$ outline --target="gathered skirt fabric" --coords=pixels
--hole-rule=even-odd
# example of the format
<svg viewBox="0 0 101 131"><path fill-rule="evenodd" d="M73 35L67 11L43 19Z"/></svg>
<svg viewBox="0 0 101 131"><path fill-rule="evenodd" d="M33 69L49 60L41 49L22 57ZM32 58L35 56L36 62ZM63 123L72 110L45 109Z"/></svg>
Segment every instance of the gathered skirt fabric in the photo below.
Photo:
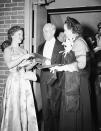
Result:
<svg viewBox="0 0 101 131"><path fill-rule="evenodd" d="M21 74L19 73L21 72L14 71L16 72L11 72L8 77L6 84L4 96L3 103L3 114L1 126L1 131L38 131L38 126L37 121L35 108L33 95L31 85L29 80L25 80Z"/></svg>

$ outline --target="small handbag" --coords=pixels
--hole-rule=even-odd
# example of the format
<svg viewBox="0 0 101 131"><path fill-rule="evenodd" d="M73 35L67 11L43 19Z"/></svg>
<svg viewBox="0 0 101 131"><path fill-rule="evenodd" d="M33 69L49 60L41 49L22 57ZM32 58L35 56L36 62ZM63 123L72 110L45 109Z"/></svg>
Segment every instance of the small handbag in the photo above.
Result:
<svg viewBox="0 0 101 131"><path fill-rule="evenodd" d="M31 71L27 71L25 72L23 78L24 76L24 79L33 81L37 81L37 77L35 73Z"/></svg>

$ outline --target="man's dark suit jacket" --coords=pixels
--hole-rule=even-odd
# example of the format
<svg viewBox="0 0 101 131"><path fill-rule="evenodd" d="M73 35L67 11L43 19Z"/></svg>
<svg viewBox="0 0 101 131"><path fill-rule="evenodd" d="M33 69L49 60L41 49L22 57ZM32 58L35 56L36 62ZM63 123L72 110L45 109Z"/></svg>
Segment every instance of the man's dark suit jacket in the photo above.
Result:
<svg viewBox="0 0 101 131"><path fill-rule="evenodd" d="M43 69L42 71L41 69L40 79L40 83L42 98L43 115L44 121L44 130L47 131L57 131L58 125L59 111L60 107L61 91L62 86L60 81L62 76L62 72L56 72L56 76L54 78L54 74L49 71L51 70L47 69ZM65 50L64 49L61 42L57 40L56 39L55 44L53 50L51 61L51 64L62 64L62 54L58 52ZM38 49L38 53L42 55L43 55L43 50L45 43L44 43L40 45Z"/></svg>

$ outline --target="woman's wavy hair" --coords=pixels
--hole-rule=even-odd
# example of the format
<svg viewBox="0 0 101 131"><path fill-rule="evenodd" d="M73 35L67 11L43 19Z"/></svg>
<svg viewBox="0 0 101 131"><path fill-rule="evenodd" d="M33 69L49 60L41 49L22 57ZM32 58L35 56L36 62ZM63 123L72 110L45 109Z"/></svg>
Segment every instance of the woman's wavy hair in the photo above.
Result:
<svg viewBox="0 0 101 131"><path fill-rule="evenodd" d="M11 41L7 40L5 40L1 45L1 49L4 53L5 48L6 48L11 45Z"/></svg>
<svg viewBox="0 0 101 131"><path fill-rule="evenodd" d="M21 28L21 27L17 25L18 26L12 26L8 31L8 40L12 41L12 37L14 34L16 32L20 30L24 31L23 30L23 28Z"/></svg>
<svg viewBox="0 0 101 131"><path fill-rule="evenodd" d="M101 29L101 23L100 21L97 25L98 30L100 27Z"/></svg>
<svg viewBox="0 0 101 131"><path fill-rule="evenodd" d="M77 33L78 35L82 35L83 30L82 29L81 24L75 19L68 16L67 17L65 23L67 25L67 29L71 29L73 33Z"/></svg>

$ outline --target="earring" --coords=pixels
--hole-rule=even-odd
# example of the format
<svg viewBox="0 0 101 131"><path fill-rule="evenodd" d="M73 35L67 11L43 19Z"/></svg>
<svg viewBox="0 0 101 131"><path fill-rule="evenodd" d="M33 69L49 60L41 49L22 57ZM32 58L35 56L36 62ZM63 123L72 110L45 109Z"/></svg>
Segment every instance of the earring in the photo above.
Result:
<svg viewBox="0 0 101 131"><path fill-rule="evenodd" d="M75 37L72 37L72 41L76 40L75 39Z"/></svg>

